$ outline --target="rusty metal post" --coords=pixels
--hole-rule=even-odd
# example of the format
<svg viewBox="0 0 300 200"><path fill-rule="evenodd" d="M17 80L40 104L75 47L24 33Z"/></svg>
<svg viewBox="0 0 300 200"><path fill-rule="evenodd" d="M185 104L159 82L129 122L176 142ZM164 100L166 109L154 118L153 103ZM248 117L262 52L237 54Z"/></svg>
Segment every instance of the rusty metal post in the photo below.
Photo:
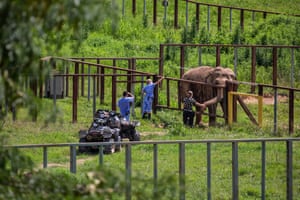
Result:
<svg viewBox="0 0 300 200"><path fill-rule="evenodd" d="M96 87L97 94L95 95L99 95L100 86L99 88L100 82L100 78L98 75L96 79L97 81L96 80L96 85L97 89ZM97 70L96 73L99 74L100 72L99 66L97 66ZM98 64L100 64L100 61L97 57L96 62Z"/></svg>
<svg viewBox="0 0 300 200"><path fill-rule="evenodd" d="M43 83L41 79L39 79L39 97L42 98L43 98ZM40 71L42 71L43 66L43 62L41 60L39 64Z"/></svg>
<svg viewBox="0 0 300 200"><path fill-rule="evenodd" d="M196 6L196 30L199 31L200 27L200 4L197 3Z"/></svg>
<svg viewBox="0 0 300 200"><path fill-rule="evenodd" d="M153 0L153 24L156 25L157 23L157 0Z"/></svg>
<svg viewBox="0 0 300 200"><path fill-rule="evenodd" d="M178 26L178 0L175 0L174 5L174 28L176 28L177 30Z"/></svg>
<svg viewBox="0 0 300 200"><path fill-rule="evenodd" d="M67 66L66 69L66 89L65 87L66 91L66 94L65 92L67 98L69 95L69 75L68 77L69 73L69 66Z"/></svg>
<svg viewBox="0 0 300 200"><path fill-rule="evenodd" d="M132 0L132 13L135 18L136 15L136 0Z"/></svg>
<svg viewBox="0 0 300 200"><path fill-rule="evenodd" d="M251 82L254 83L256 82L256 48L257 47L253 46L251 48ZM251 85L251 93L255 93L255 85Z"/></svg>
<svg viewBox="0 0 300 200"><path fill-rule="evenodd" d="M111 104L112 110L116 111L117 107L116 105L117 95L117 82L116 69L113 69L112 84L112 95ZM116 66L116 61L117 60L113 59L113 66Z"/></svg>
<svg viewBox="0 0 300 200"><path fill-rule="evenodd" d="M273 47L273 51L272 56L273 60L272 58L273 64L273 85L277 85L277 47Z"/></svg>
<svg viewBox="0 0 300 200"><path fill-rule="evenodd" d="M155 111L157 111L156 107L158 104L158 87L156 86L154 90L154 97L152 107L154 115L155 114L158 113ZM153 83L155 83L158 79L156 75L153 75Z"/></svg>
<svg viewBox="0 0 300 200"><path fill-rule="evenodd" d="M170 105L170 81L168 78L167 81L165 82L167 82L166 86L167 94L167 106L169 109ZM179 94L179 91L178 92Z"/></svg>
<svg viewBox="0 0 300 200"><path fill-rule="evenodd" d="M220 61L221 63L220 59L221 61L220 56L220 48L222 48L218 45L216 45L216 66L220 66Z"/></svg>
<svg viewBox="0 0 300 200"><path fill-rule="evenodd" d="M163 76L163 72L164 60L164 45L160 44L159 59L159 75L162 76Z"/></svg>
<svg viewBox="0 0 300 200"><path fill-rule="evenodd" d="M127 71L127 81L126 90L132 92L131 89L132 75L132 71ZM132 65L134 61L133 62L134 58L131 58L127 60L128 62L128 69L130 70L132 69Z"/></svg>
<svg viewBox="0 0 300 200"><path fill-rule="evenodd" d="M100 89L101 87L100 92L100 103L102 104L104 103L105 93L105 75L104 77L105 72L105 68L103 67L101 67L100 70L100 75L101 73L100 80Z"/></svg>
<svg viewBox="0 0 300 200"><path fill-rule="evenodd" d="M82 76L81 77L81 96L84 96L84 78L86 77ZM81 74L84 74L84 63L81 63ZM84 58L83 58L80 60L84 62Z"/></svg>
<svg viewBox="0 0 300 200"><path fill-rule="evenodd" d="M267 12L263 12L263 17L265 20L267 16Z"/></svg>
<svg viewBox="0 0 300 200"><path fill-rule="evenodd" d="M218 6L218 31L222 30L221 29L222 21L222 7L220 6Z"/></svg>
<svg viewBox="0 0 300 200"><path fill-rule="evenodd" d="M184 62L185 54L184 49L185 51L184 46L180 46L180 78L183 76L184 72Z"/></svg>
<svg viewBox="0 0 300 200"><path fill-rule="evenodd" d="M76 90L77 89L76 94L75 96L73 92L73 97L74 95L77 100L78 98L78 85L79 87L78 82L79 80L78 77L74 79L77 81L77 83L76 81L77 86ZM79 63L76 62L75 65L75 69L74 74L79 74Z"/></svg>
<svg viewBox="0 0 300 200"><path fill-rule="evenodd" d="M73 77L73 88L72 103L72 122L75 123L77 122L77 104L78 88L78 76L76 73ZM78 65L78 63L75 64Z"/></svg>
<svg viewBox="0 0 300 200"><path fill-rule="evenodd" d="M240 12L240 25L242 32L244 29L244 9L241 9Z"/></svg>

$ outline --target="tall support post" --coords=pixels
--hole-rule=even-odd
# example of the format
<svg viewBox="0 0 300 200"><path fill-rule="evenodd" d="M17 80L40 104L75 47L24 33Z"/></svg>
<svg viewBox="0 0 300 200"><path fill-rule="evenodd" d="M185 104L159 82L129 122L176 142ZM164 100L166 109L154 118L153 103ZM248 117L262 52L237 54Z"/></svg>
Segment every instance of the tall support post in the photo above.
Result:
<svg viewBox="0 0 300 200"><path fill-rule="evenodd" d="M220 61L221 63L220 58L220 48L222 48L218 45L216 45L216 66L220 66Z"/></svg>
<svg viewBox="0 0 300 200"><path fill-rule="evenodd" d="M222 30L221 29L222 23L222 7L220 6L218 6L218 31Z"/></svg>
<svg viewBox="0 0 300 200"><path fill-rule="evenodd" d="M210 29L210 7L208 4L207 9L207 30L209 33Z"/></svg>
<svg viewBox="0 0 300 200"><path fill-rule="evenodd" d="M179 198L180 200L184 200L185 198L185 143L179 143L179 191Z"/></svg>
<svg viewBox="0 0 300 200"><path fill-rule="evenodd" d="M81 76L81 96L84 96L84 87L85 89L84 84L85 80L84 82L85 77L83 76ZM84 63L84 58L82 58L81 61L82 61L81 66L81 74L84 74L84 65L83 61Z"/></svg>
<svg viewBox="0 0 300 200"><path fill-rule="evenodd" d="M251 59L252 57L251 62L251 82L254 83L256 82L256 48L257 47L253 46L251 48ZM255 93L255 85L251 85L251 93Z"/></svg>
<svg viewBox="0 0 300 200"><path fill-rule="evenodd" d="M244 30L244 9L241 9L240 12L240 27L243 32Z"/></svg>
<svg viewBox="0 0 300 200"><path fill-rule="evenodd" d="M112 110L116 111L117 107L116 105L117 93L117 82L116 69L113 69L112 82L112 95L111 104ZM113 66L116 66L116 61L117 60L113 59Z"/></svg>
<svg viewBox="0 0 300 200"><path fill-rule="evenodd" d="M291 135L294 131L294 91L295 90L291 89L289 91L289 134Z"/></svg>
<svg viewBox="0 0 300 200"><path fill-rule="evenodd" d="M174 7L174 26L177 30L178 26L178 0L175 0Z"/></svg>
<svg viewBox="0 0 300 200"><path fill-rule="evenodd" d="M156 25L157 25L157 0L153 0L153 24Z"/></svg>
<svg viewBox="0 0 300 200"><path fill-rule="evenodd" d="M286 159L287 157L286 164L286 178L287 176L286 185L286 199L288 200L292 200L293 198L293 141L287 140L286 143L286 153L287 151Z"/></svg>
<svg viewBox="0 0 300 200"><path fill-rule="evenodd" d="M136 0L132 0L132 13L135 18L136 15Z"/></svg>
<svg viewBox="0 0 300 200"><path fill-rule="evenodd" d="M238 142L232 142L232 199L234 200L238 200L239 192L238 169Z"/></svg>
<svg viewBox="0 0 300 200"><path fill-rule="evenodd" d="M199 31L200 27L200 4L196 4L196 30Z"/></svg>

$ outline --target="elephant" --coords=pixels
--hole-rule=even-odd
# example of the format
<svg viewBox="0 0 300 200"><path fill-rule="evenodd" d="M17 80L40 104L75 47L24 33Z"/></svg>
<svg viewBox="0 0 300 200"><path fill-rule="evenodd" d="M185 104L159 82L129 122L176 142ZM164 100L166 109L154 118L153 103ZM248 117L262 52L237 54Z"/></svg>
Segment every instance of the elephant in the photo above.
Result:
<svg viewBox="0 0 300 200"><path fill-rule="evenodd" d="M186 91L191 90L194 95L194 99L198 102L204 104L208 108L209 118L209 126L216 126L216 112L217 104L220 103L224 113L225 108L225 104L223 98L224 88L227 80L236 80L236 76L234 72L230 68L226 68L219 66L215 67L205 66L200 66L195 68L190 69L183 74L181 79L187 80L189 81L180 81L180 96L183 98ZM203 109L202 111L200 107L196 107L197 112L196 113L196 117L195 126L203 126L202 121L202 115ZM193 82L191 81L202 82L202 84Z"/></svg>

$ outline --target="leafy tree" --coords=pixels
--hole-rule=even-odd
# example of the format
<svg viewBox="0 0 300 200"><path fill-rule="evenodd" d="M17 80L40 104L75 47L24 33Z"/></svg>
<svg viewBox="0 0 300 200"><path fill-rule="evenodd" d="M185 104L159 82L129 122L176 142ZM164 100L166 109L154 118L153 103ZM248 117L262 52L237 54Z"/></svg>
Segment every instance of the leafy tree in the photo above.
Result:
<svg viewBox="0 0 300 200"><path fill-rule="evenodd" d="M81 28L88 24L101 24L109 19L113 21L114 28L117 23L118 15L116 5L112 0L101 0L97 1L93 0L47 0L43 1L23 0L2 0L0 3L0 28L1 26L0 38L0 120L3 120L7 112L7 108L13 108L19 105L29 108L30 115L37 115L39 108L37 98L32 98L33 94L26 86L31 82L31 86L35 86L34 84L43 82L45 77L50 71L49 67L41 67L40 62L40 57L59 51L66 42L74 44L80 44L82 37L87 33L82 33ZM76 45L71 48L76 51Z"/></svg>

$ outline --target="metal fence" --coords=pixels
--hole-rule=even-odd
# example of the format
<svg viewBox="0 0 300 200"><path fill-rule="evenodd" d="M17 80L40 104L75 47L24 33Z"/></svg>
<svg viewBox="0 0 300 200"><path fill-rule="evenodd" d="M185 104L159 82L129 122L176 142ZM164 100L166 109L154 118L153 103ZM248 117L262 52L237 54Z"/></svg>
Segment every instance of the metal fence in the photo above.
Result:
<svg viewBox="0 0 300 200"><path fill-rule="evenodd" d="M178 146L178 151L174 153L178 155L178 167L174 166L172 170L174 170L178 173L179 187L184 189L186 186L186 172L191 167L187 165L186 159L187 155L186 149L190 144L201 144L206 146L206 176L201 177L206 180L206 199L212 199L213 195L212 186L212 179L216 179L218 178L213 176L214 168L212 160L214 157L214 151L216 143L220 145L231 144L231 159L229 163L231 163L231 190L232 199L239 199L240 195L239 187L240 188L239 178L241 169L238 167L242 164L249 165L249 163L241 163L241 156L239 156L239 150L242 150L241 146L248 145L252 142L260 146L255 149L256 153L260 154L260 159L258 159L256 164L260 166L260 195L261 199L266 199L268 192L266 185L267 178L266 174L268 167L269 160L266 155L270 152L265 148L269 145L280 142L283 147L279 147L284 156L280 159L276 158L281 161L278 165L284 166L285 174L285 186L286 184L285 195L286 199L290 200L299 198L300 193L296 186L299 181L297 176L299 165L297 168L297 145L299 145L300 138L265 138L263 139L232 139L220 140L216 139L204 140L155 141L127 142L122 142L123 148L126 151L121 151L124 155L124 161L125 177L128 184L126 187L126 199L131 199L131 182L134 160L132 158L134 151L141 151L141 148L135 148L139 145L146 145L152 147L148 154L152 154L153 161L148 160L148 166L153 166L153 176L154 190L159 176L158 172L160 167L158 162L161 161L159 147L170 145ZM109 145L113 143L66 143L62 144L47 144L25 145L19 145L9 146L12 147L25 149L42 148L43 150L43 167L48 168L48 149L50 148L69 147L69 153L70 173L77 173L77 150L78 146L92 146L99 145L99 165L102 166L105 164L105 157L102 150L104 145ZM179 199L186 199L186 190L179 190ZM253 174L257 175L257 172L248 172ZM197 157L193 154L193 159ZM224 163L224 168L227 166ZM253 170L251 167L249 170Z"/></svg>

